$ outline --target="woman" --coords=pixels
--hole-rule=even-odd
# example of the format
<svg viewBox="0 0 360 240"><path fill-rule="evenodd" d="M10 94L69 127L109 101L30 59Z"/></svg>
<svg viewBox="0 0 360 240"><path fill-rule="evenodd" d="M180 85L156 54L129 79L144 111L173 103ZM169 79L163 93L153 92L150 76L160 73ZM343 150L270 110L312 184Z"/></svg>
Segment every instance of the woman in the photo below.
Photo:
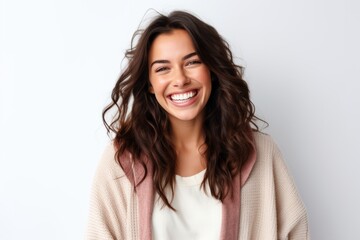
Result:
<svg viewBox="0 0 360 240"><path fill-rule="evenodd" d="M160 15L153 20L146 29L135 34L139 38L136 45L127 52L128 64L113 89L112 102L102 113L107 130L116 134L112 143L105 151L94 180L87 239L255 239L308 239L307 220L305 209L297 193L293 182L285 166L278 149L270 137L259 132L247 84L243 79L241 67L234 64L229 46L213 28L187 12L175 11L166 16ZM115 108L116 116L108 123L105 116Z"/></svg>

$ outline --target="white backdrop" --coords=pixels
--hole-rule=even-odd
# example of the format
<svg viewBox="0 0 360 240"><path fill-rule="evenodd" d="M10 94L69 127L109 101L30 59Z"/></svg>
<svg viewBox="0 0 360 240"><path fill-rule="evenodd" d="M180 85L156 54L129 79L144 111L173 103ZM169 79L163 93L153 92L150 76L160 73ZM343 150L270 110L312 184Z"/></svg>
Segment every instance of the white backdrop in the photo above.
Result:
<svg viewBox="0 0 360 240"><path fill-rule="evenodd" d="M111 90L119 74L124 51L128 48L132 35L149 7L165 13L173 9L188 9L218 29L231 45L237 62L246 67L246 78L249 83L258 115L271 124L265 131L271 134L282 150L308 210L312 238L320 240L358 239L360 208L360 159L357 151L360 146L360 93L360 46L360 3L355 0L314 0L290 1L286 0L196 1L125 1L107 0L101 1L87 0L0 0L0 235L0 239L8 240L13 239L82 239L86 222L91 181L100 155L108 139L101 121L101 109L108 103Z"/></svg>

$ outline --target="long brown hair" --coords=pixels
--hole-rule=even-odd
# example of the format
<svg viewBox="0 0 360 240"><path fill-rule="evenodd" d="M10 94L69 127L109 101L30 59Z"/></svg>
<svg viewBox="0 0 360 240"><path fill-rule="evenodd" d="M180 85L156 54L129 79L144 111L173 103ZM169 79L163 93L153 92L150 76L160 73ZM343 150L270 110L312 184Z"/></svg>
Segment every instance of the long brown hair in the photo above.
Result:
<svg viewBox="0 0 360 240"><path fill-rule="evenodd" d="M181 11L174 11L167 16L159 14L144 30L139 30L134 34L131 47L125 54L128 63L118 80L112 92L112 102L103 110L103 120L108 132L115 133L114 143L117 148L116 158L122 167L120 157L126 152L131 153L134 160L142 164L147 175L145 158L152 163L154 188L166 205L171 208L171 200L166 197L165 188L169 186L173 192L173 188L175 181L175 165L176 155L170 134L171 128L167 114L157 102L154 95L149 92L148 53L155 38L162 33L167 33L175 29L184 29L191 37L197 53L202 61L211 70L212 90L208 103L205 108L205 117L203 125L205 140L207 167L203 183L208 182L212 196L222 201L232 188L232 181L235 175L239 173L242 165L247 160L252 149L251 129L259 131L255 122L258 118L254 114L255 110L249 96L249 89L247 84L243 79L243 68L235 64L228 44L218 33L214 28L189 13ZM109 123L106 119L107 114L114 108L116 113Z"/></svg>

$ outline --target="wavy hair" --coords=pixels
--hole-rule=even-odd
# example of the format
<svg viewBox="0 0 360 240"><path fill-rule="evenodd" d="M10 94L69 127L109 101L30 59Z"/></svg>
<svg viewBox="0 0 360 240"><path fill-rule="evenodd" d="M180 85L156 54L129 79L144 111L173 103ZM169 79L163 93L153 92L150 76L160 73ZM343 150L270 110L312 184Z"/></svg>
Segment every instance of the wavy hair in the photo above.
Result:
<svg viewBox="0 0 360 240"><path fill-rule="evenodd" d="M148 58L149 50L154 40L158 35L170 32L175 29L183 29L190 35L198 55L211 72L212 91L205 109L205 116L203 126L206 150L204 154L207 166L202 186L207 182L212 196L222 201L232 189L232 181L236 174L240 174L240 169L249 156L253 148L251 132L260 130L256 124L255 108L250 99L248 85L243 79L243 70L241 66L235 64L228 44L215 29L190 13L179 11L173 11L168 16L160 14L144 29L136 31L132 39L131 46L126 52L125 56L128 62L112 91L112 101L103 111L103 120L108 133L113 132L115 134L114 143L117 149L116 158L123 169L124 167L119 159L126 151L132 154L134 160L139 162L145 168L145 174L139 184L143 181L147 174L146 161L150 160L153 170L153 180L155 190L166 205L172 209L171 200L166 197L165 188L169 186L174 194L176 155L170 132L171 126L167 114L158 103L154 95L149 92L150 82L148 68ZM115 114L111 120L107 122L106 117L111 111L115 109Z"/></svg>

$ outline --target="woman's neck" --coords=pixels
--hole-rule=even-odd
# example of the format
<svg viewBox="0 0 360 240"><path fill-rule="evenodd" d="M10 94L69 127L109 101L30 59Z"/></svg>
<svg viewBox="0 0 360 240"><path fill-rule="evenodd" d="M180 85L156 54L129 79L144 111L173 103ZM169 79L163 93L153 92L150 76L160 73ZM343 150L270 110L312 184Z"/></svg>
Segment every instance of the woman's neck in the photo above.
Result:
<svg viewBox="0 0 360 240"><path fill-rule="evenodd" d="M203 124L202 120L186 121L174 120L172 121L171 122L171 134L175 148L192 147L198 147L204 143L204 139Z"/></svg>
<svg viewBox="0 0 360 240"><path fill-rule="evenodd" d="M198 120L199 121L172 121L172 130L171 134L172 136L173 142L177 156L176 163L176 174L183 176L190 176L195 174L206 168L206 162L204 157L204 153L206 148L205 144L205 138L203 130L203 122Z"/></svg>

